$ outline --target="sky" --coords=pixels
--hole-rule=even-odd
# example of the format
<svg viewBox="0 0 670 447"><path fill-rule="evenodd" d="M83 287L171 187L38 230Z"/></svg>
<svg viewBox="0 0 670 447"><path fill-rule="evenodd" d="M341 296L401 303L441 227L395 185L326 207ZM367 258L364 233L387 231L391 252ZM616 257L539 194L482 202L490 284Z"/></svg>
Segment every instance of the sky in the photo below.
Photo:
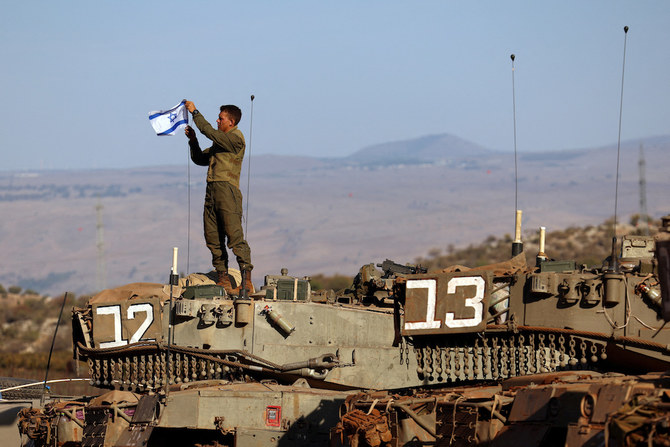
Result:
<svg viewBox="0 0 670 447"><path fill-rule="evenodd" d="M462 1L239 1L80 1L42 2L5 0L0 18L0 77L4 107L0 108L0 144L3 155L0 170L124 168L188 163L186 136L157 137L148 122L148 112L169 108L189 98L214 126L220 104L238 104L244 112L239 126L247 138L247 153L341 157L370 145L446 132L494 150L514 150L514 111L516 115L517 148L520 152L598 147L617 143L623 74L622 141L670 133L670 2L664 0ZM511 54L515 54L513 77Z"/></svg>

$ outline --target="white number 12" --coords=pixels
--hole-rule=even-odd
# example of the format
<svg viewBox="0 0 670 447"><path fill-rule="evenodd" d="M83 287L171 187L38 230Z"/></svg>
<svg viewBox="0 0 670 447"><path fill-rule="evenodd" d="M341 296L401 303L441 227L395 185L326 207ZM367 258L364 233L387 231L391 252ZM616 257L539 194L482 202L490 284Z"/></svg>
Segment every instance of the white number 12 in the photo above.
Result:
<svg viewBox="0 0 670 447"><path fill-rule="evenodd" d="M113 315L114 319L114 341L100 342L100 348L106 348L124 346L130 343L135 343L141 340L143 336L151 325L153 321L153 306L149 303L140 303L130 305L127 310L127 320L134 320L136 312L146 312L146 317L135 333L131 336L129 341L122 338L121 307L120 305L101 306L97 307L96 312L99 315Z"/></svg>

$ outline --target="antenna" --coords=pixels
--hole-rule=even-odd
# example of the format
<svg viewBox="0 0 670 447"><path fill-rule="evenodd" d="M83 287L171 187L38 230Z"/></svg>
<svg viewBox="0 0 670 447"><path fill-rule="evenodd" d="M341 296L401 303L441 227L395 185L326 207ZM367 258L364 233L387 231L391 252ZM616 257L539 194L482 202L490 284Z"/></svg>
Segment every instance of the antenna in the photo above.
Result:
<svg viewBox="0 0 670 447"><path fill-rule="evenodd" d="M646 164L644 154L643 145L640 143L639 152L639 185L640 203L639 218L636 226L644 225L642 231L644 235L649 235L649 219L647 211L646 182Z"/></svg>
<svg viewBox="0 0 670 447"><path fill-rule="evenodd" d="M98 203L96 206L97 223L96 228L97 263L96 278L96 286L98 291L106 289L106 268L104 254L104 237L102 213L103 207L98 195Z"/></svg>
<svg viewBox="0 0 670 447"><path fill-rule="evenodd" d="M627 34L629 27L624 25L624 32L625 34L624 39L623 56L622 71L621 84L620 103L617 150L617 163L616 174L615 195L614 217L613 226L613 245L616 244L616 239L617 235L616 231L617 223L618 195L619 174L620 158L620 146L621 138L622 116L623 104L624 82L626 50Z"/></svg>
<svg viewBox="0 0 670 447"><path fill-rule="evenodd" d="M618 191L619 177L620 155L621 130L623 103L624 82L625 66L626 44L627 38L628 26L624 26L624 32L625 34L624 39L623 58L621 84L619 120L618 138L617 147L617 163L616 172L615 195L615 200L613 224L612 247L609 270L613 272L618 272L618 264L616 252L617 242L617 225Z"/></svg>
<svg viewBox="0 0 670 447"><path fill-rule="evenodd" d="M513 136L514 144L515 178L515 210L518 210L518 180L517 157L517 143L516 120L515 90L515 66L514 68L515 55L512 53L510 57L512 62L512 82L513 104Z"/></svg>
<svg viewBox="0 0 670 447"><path fill-rule="evenodd" d="M514 161L515 183L515 238L512 244L512 257L513 257L523 252L523 244L521 238L521 222L522 212L518 207L518 179L517 156L517 144L516 121L515 89L515 84L514 75L515 69L514 67L515 55L511 53L512 69L512 82L513 104L513 119L514 151Z"/></svg>
<svg viewBox="0 0 670 447"><path fill-rule="evenodd" d="M47 388L48 377L53 350L55 343L57 334L65 304L69 292L65 292L59 315L57 322L56 328L55 328L50 349L48 357L47 365L43 385L43 389L41 397L41 406L44 407L45 396Z"/></svg>
<svg viewBox="0 0 670 447"><path fill-rule="evenodd" d="M246 199L245 222L245 238L248 239L248 214L249 200L250 182L251 160L252 137L253 121L253 102L256 97L252 94L250 97L251 104L250 115L249 140L249 144L248 146L249 150L248 163L247 188Z"/></svg>

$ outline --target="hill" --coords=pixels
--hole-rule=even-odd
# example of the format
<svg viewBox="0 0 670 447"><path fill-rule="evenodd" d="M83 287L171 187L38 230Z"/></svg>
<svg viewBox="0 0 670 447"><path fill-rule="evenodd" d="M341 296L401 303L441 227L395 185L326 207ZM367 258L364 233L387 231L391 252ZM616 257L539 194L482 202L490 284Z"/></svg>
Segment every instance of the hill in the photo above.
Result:
<svg viewBox="0 0 670 447"><path fill-rule="evenodd" d="M576 265L601 266L606 258L611 255L611 245L613 225L612 218L600 224L581 227L570 227L560 230L551 231L546 234L546 243L545 252L550 259L559 260L574 260ZM416 258L415 263L423 266L431 270L437 270L456 265L463 265L469 267L476 267L507 260L510 256L512 239L509 235L498 237L491 235L482 242L458 249L449 246L445 252L439 249L433 249L425 256ZM633 215L628 223L617 222L617 234L619 238L623 235L638 235L645 234L654 235L661 224L660 220L649 220L648 226L638 215ZM522 238L524 245L524 251L528 265L534 266L539 248L539 232L528 231Z"/></svg>
<svg viewBox="0 0 670 447"><path fill-rule="evenodd" d="M441 166L459 164L466 160L476 160L491 156L496 153L478 145L449 134L425 136L418 138L374 145L364 148L341 160L345 165L367 167L376 167L403 164L411 165L418 164L436 164Z"/></svg>
<svg viewBox="0 0 670 447"><path fill-rule="evenodd" d="M246 225L254 266L253 281L260 286L264 274L276 274L283 266L296 276L339 273L354 274L362 264L390 258L402 263L416 258L435 248L462 247L490 236L513 232L515 193L513 154L485 149L449 135L436 135L369 147L340 160L262 155L251 157L250 191L246 191L248 166L243 167L242 191L249 201ZM0 284L21 286L55 296L67 290L82 294L130 282L165 282L169 274L173 247L179 247L179 272L209 271L211 258L203 242L201 218L205 184L205 168L181 166L158 166L120 170L0 172L0 235L4 255L0 259ZM546 226L549 231L601 222L613 214L616 167L616 146L541 153L519 153L518 205L524 212L524 229ZM668 167L670 163L670 136L622 143L618 209L621 217L639 212L638 145L645 148L648 213L657 218L670 210Z"/></svg>

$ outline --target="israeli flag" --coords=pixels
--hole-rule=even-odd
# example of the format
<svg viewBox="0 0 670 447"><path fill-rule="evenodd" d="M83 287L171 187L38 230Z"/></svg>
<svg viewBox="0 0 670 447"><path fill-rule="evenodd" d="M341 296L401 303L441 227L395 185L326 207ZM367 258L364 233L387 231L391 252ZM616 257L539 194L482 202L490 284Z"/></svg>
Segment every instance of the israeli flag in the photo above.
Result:
<svg viewBox="0 0 670 447"><path fill-rule="evenodd" d="M158 135L174 135L177 129L188 124L188 113L185 106L185 101L182 101L181 103L168 110L151 112L149 114L149 119L153 128Z"/></svg>

